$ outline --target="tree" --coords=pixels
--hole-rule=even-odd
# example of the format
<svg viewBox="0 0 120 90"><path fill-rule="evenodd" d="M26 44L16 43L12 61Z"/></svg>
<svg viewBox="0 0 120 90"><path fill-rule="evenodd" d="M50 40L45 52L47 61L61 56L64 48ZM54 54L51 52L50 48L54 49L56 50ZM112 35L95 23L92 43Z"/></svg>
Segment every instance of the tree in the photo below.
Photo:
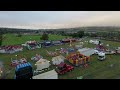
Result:
<svg viewBox="0 0 120 90"><path fill-rule="evenodd" d="M88 33L84 33L85 36L90 36L90 34Z"/></svg>
<svg viewBox="0 0 120 90"><path fill-rule="evenodd" d="M17 37L22 37L22 35L23 34L19 33L18 32Z"/></svg>
<svg viewBox="0 0 120 90"><path fill-rule="evenodd" d="M77 34L78 37L82 38L84 35L84 31L78 31Z"/></svg>
<svg viewBox="0 0 120 90"><path fill-rule="evenodd" d="M49 36L48 38L48 34L44 33L40 39L43 40L48 40Z"/></svg>
<svg viewBox="0 0 120 90"><path fill-rule="evenodd" d="M38 31L34 32L37 34L40 32Z"/></svg>

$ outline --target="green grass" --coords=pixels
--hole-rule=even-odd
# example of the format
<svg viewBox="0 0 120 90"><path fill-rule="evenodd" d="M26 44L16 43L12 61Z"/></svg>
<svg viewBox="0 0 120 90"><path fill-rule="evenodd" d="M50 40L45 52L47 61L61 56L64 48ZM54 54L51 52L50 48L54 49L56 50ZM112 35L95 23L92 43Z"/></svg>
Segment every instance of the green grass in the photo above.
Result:
<svg viewBox="0 0 120 90"><path fill-rule="evenodd" d="M0 61L3 61L4 63L5 72L6 72L10 69L11 70L10 74L5 77L8 79L12 79L14 75L14 67L12 67L10 66L11 60L11 58L16 58L15 55L18 55L18 58L23 57L27 58L27 61L31 63L33 67L33 69L36 69L35 64L34 66L35 62L31 61L31 57L35 55L37 53L41 54L45 59L51 60L52 58L53 57L48 57L47 58L46 53L47 55L46 50L50 51L49 50L55 51L55 47L56 48L68 47L68 45L62 45L60 46L49 47L47 48L42 48L34 50L27 50L25 47L24 50L22 52L18 52L14 54L0 54ZM6 33L5 38L3 42L3 45L12 45L25 43L26 41L30 40L30 37L32 41L33 40L39 41L40 36L34 35L30 35L32 36L28 35L20 37L16 37L15 35L11 34L7 34ZM49 35L49 40L59 40L65 38L65 36L51 35ZM51 66L50 68L52 69L55 68Z"/></svg>
<svg viewBox="0 0 120 90"><path fill-rule="evenodd" d="M13 45L25 43L27 41L33 40L40 41L40 37L42 36L38 35L22 35L22 37L17 37L13 34L6 34L5 33L4 38L2 45ZM64 38L67 36L53 35L49 35L49 40L59 40Z"/></svg>
<svg viewBox="0 0 120 90"><path fill-rule="evenodd" d="M116 47L120 47L120 42L108 41L104 40L100 40L106 48L115 49ZM95 45L85 42L84 41L88 41L92 39L93 38L85 38L84 40L83 38L84 45L84 47L88 47L93 48L95 47ZM106 46L106 44L109 44L109 47Z"/></svg>
<svg viewBox="0 0 120 90"><path fill-rule="evenodd" d="M116 79L120 78L120 60L120 55L106 55L106 59L105 61L101 61L97 60L97 55L93 55L92 57L91 55L91 62L90 62L88 67L87 68L79 67L73 67L75 68L74 70L63 75L59 75L59 79L75 79L80 76L82 76L86 79ZM56 51L55 50L56 48L69 47L69 44L65 44L67 45L55 46L54 46L46 48L42 48L34 50L29 50L25 49L21 52L20 52L13 54L0 54L0 60L3 61L5 69L5 73L6 72L9 70L11 70L9 74L6 77L6 79L13 79L14 73L14 67L10 67L10 62L11 58L16 58L15 56L17 53L18 57L18 58L23 57L25 56L30 63L32 64L33 68L34 71L36 68L34 64L36 63L30 60L32 56L33 56L37 53L41 54L44 58L51 61L52 57L48 56L46 56L46 50ZM4 39L4 45L15 44L19 44L23 43L30 38L32 38L36 40L39 40L39 36L22 36L18 41L18 37L11 35L10 34L6 36L6 39ZM111 46L111 48L120 46L120 44L119 42L115 42L102 40L102 42L106 44L110 44ZM64 36L52 35L51 34L49 40L58 40L64 38ZM94 47L96 46L88 43L84 43L84 47ZM54 69L56 67L51 65L50 68L50 69ZM87 38L83 41L87 40L90 40L90 38ZM113 67L110 67L111 64L113 64ZM71 65L69 62L65 61L67 63ZM9 42L9 41L13 41L11 42ZM7 43L7 39L8 41Z"/></svg>

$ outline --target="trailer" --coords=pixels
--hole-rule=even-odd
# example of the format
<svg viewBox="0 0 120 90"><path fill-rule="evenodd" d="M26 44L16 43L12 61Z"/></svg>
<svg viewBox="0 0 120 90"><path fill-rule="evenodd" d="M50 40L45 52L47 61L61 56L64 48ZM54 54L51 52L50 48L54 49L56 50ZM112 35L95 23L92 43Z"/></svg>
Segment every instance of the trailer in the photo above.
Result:
<svg viewBox="0 0 120 90"><path fill-rule="evenodd" d="M31 78L35 79L58 79L58 73L54 70L53 70L40 74L36 75Z"/></svg>
<svg viewBox="0 0 120 90"><path fill-rule="evenodd" d="M32 79L33 75L32 65L28 62L27 63L23 63L16 66L15 69L15 74L14 79Z"/></svg>

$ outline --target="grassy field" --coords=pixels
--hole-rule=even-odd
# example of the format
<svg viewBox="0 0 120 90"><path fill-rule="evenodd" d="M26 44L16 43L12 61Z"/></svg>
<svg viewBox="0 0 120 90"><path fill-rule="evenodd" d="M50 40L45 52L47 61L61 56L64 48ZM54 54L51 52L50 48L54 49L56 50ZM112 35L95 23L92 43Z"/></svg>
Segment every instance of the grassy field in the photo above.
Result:
<svg viewBox="0 0 120 90"><path fill-rule="evenodd" d="M38 35L24 35L21 37L16 37L16 35L12 34L5 34L4 36L3 45L13 45L25 43L26 41L33 40L40 41L40 37L42 36ZM66 37L67 36L53 35L49 35L49 40L59 40Z"/></svg>
<svg viewBox="0 0 120 90"><path fill-rule="evenodd" d="M91 62L90 62L88 67L87 68L79 67L75 67L75 69L74 70L63 75L59 75L59 79L75 79L79 76L83 76L86 79L116 79L120 78L120 71L119 73L120 67L120 55L106 55L106 60L101 62L97 60L97 55L93 55L92 57L91 55ZM41 54L45 59L50 60L53 58L51 57L47 57L46 54L46 50L56 51L54 50L57 48L65 47L69 47L69 44L65 44L67 45L55 46L54 46L46 48L42 48L34 50L29 50L25 49L21 52L16 53L14 54L0 54L0 60L3 61L5 69L5 72L11 71L10 72L7 76L6 74L6 79L13 79L14 73L14 67L10 67L10 64L11 58L15 58L26 57L28 61L32 64L34 71L36 68L34 64L36 63L32 61L29 59L37 53ZM32 40L39 40L39 37L41 36L22 36L21 38L17 37L16 37L13 35L8 34L7 36L6 34L6 39L4 39L3 45L7 45L11 44L11 45L15 44L19 44L23 43L27 40L31 40L28 38L32 38ZM103 43L106 44L110 44L110 48L112 48L120 46L120 43L118 42L106 41L102 40ZM50 35L50 40L56 40L64 38L64 36ZM84 47L96 47L93 45L88 43L84 43ZM86 38L82 41L87 41L91 38ZM50 69L54 69L55 67L51 65L50 68ZM15 57L15 56L17 53L18 57ZM70 64L69 62L65 61L66 63ZM113 65L113 67L109 67L112 65ZM19 38L19 40L17 39Z"/></svg>

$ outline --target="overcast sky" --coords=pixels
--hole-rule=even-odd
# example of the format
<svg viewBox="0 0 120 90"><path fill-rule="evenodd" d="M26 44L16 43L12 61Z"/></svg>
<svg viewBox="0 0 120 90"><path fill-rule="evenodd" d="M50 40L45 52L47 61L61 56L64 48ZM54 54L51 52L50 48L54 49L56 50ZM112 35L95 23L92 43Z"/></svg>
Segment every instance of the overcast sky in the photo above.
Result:
<svg viewBox="0 0 120 90"><path fill-rule="evenodd" d="M68 28L84 26L120 26L120 11L0 11L0 27L9 27L26 28L32 28L36 29L47 28Z"/></svg>

